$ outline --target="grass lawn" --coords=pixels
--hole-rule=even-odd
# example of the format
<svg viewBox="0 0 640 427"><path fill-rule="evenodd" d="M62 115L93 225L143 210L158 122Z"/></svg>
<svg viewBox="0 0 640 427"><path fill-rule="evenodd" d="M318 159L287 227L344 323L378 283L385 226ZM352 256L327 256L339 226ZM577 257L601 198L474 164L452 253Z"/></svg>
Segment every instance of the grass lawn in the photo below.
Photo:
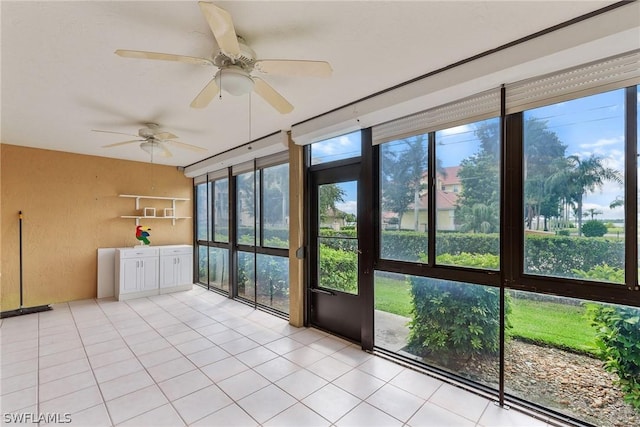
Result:
<svg viewBox="0 0 640 427"><path fill-rule="evenodd" d="M511 336L538 343L592 354L596 354L595 331L586 318L584 307L543 301L536 301L519 298L511 298L512 313L508 316L512 327L507 334ZM375 277L375 309L384 311L407 317L412 317L411 311L412 307L410 285L406 281L383 277Z"/></svg>
<svg viewBox="0 0 640 427"><path fill-rule="evenodd" d="M544 344L595 354L597 350L595 342L595 331L585 316L585 309L581 306L576 306L517 298L512 298L511 302L512 312L508 319L514 327L509 331L509 335Z"/></svg>
<svg viewBox="0 0 640 427"><path fill-rule="evenodd" d="M399 280L385 277L376 277L375 282L375 309L392 313L409 318L412 317L411 311L412 307L410 287L409 283L403 280Z"/></svg>

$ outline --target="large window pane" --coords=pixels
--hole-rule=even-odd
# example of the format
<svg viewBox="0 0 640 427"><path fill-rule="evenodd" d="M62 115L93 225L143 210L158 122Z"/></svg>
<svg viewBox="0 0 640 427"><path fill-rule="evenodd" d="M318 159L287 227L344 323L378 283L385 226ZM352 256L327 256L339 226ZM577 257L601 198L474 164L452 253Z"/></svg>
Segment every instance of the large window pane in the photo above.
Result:
<svg viewBox="0 0 640 427"><path fill-rule="evenodd" d="M512 327L508 330L508 339L505 345L505 388L508 393L594 425L603 426L630 426L640 424L640 415L631 404L625 402L625 395L635 393L636 399L640 391L637 374L640 370L640 333L637 327L637 322L640 312L637 308L588 302L576 299L541 295L527 292L510 291L507 318ZM627 391L616 383L622 378L633 378L634 387Z"/></svg>
<svg viewBox="0 0 640 427"><path fill-rule="evenodd" d="M436 147L436 251L438 255L436 262L440 264L492 269L498 269L499 263L500 191L500 120L495 118L475 123L438 131L435 135ZM477 262L485 255L488 262ZM459 256L464 253L470 256Z"/></svg>
<svg viewBox="0 0 640 427"><path fill-rule="evenodd" d="M259 216L259 203L255 203L259 200L259 179L260 171L241 174L236 177L237 183L237 212L237 240L239 244L252 245L256 244L256 239L259 235L260 225L256 220Z"/></svg>
<svg viewBox="0 0 640 427"><path fill-rule="evenodd" d="M229 292L229 269L228 250L223 248L209 247L209 285L226 292Z"/></svg>
<svg viewBox="0 0 640 427"><path fill-rule="evenodd" d="M283 164L276 166L263 169L263 221L264 239L263 246L278 248L289 248L289 164Z"/></svg>
<svg viewBox="0 0 640 427"><path fill-rule="evenodd" d="M624 90L618 90L530 110L524 113L524 193L523 220L525 227L524 273L624 283L624 199L625 125Z"/></svg>
<svg viewBox="0 0 640 427"><path fill-rule="evenodd" d="M196 215L197 219L196 228L196 239L206 241L210 240L211 232L211 228L209 218L209 204L211 200L210 187L209 183L203 183L196 186Z"/></svg>
<svg viewBox="0 0 640 427"><path fill-rule="evenodd" d="M218 242L228 242L229 238L229 205L228 201L229 195L229 181L225 178L214 182L214 208L213 212L214 232L215 233L214 240Z"/></svg>
<svg viewBox="0 0 640 427"><path fill-rule="evenodd" d="M318 186L318 206L317 219L319 226L317 239L318 243L318 275L317 279L318 287L354 294L358 294L358 261L357 214L358 210L357 203L358 195L357 181L348 181L336 183L323 184Z"/></svg>
<svg viewBox="0 0 640 427"><path fill-rule="evenodd" d="M258 254L257 259L258 266L257 273L257 302L261 304L285 313L289 313L289 259L285 257L273 256Z"/></svg>
<svg viewBox="0 0 640 427"><path fill-rule="evenodd" d="M361 156L361 132L357 131L350 134L340 136L315 143L311 145L311 164L314 165Z"/></svg>
<svg viewBox="0 0 640 427"><path fill-rule="evenodd" d="M208 283L208 255L206 246L199 246L197 252L198 278L198 282L204 284Z"/></svg>
<svg viewBox="0 0 640 427"><path fill-rule="evenodd" d="M238 289L237 291L238 297L252 301L255 301L255 254L246 252L239 251L237 254L237 285Z"/></svg>
<svg viewBox="0 0 640 427"><path fill-rule="evenodd" d="M405 261L421 261L426 262L428 233L427 232L428 206L427 179L428 155L428 137L424 134L386 143L381 145L380 198L382 207L380 220L381 228L381 258Z"/></svg>
<svg viewBox="0 0 640 427"><path fill-rule="evenodd" d="M473 284L406 275L391 274L377 271L375 275L375 346L415 359L418 361L494 388L498 386L499 360L499 317L500 313L499 290L491 287Z"/></svg>

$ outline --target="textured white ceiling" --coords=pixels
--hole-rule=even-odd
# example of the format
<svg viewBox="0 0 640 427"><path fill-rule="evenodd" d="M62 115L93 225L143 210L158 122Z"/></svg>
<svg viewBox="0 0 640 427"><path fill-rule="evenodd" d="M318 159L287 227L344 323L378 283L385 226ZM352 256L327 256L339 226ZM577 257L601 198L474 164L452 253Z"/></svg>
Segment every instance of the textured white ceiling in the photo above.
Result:
<svg viewBox="0 0 640 427"><path fill-rule="evenodd" d="M215 68L177 63L122 58L114 54L115 49L144 50L210 58L217 46L196 1L71 1L4 1L0 1L1 35L1 143L149 162L150 157L134 144L107 149L101 146L130 139L123 135L91 132L96 129L133 134L147 122L155 122L180 137L180 141L208 148L205 154L173 148L174 157L154 159L156 163L184 166L274 132L408 80L600 8L615 2L605 1L257 1L214 2L232 14L236 30L261 59L313 59L329 61L335 71L330 79L262 76L296 107L293 112L282 116L257 96L232 97L224 92L202 111L188 107L192 100L215 73Z"/></svg>

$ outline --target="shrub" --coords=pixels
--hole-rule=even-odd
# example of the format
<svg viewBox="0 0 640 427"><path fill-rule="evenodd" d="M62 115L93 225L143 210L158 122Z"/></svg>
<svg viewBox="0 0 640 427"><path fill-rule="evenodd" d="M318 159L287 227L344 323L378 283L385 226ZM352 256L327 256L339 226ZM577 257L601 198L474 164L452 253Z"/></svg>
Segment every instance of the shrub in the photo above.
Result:
<svg viewBox="0 0 640 427"><path fill-rule="evenodd" d="M640 310L636 308L598 304L588 304L587 309L593 324L597 329L596 342L604 360L603 367L609 372L615 373L618 377L617 382L624 394L624 400L640 411Z"/></svg>
<svg viewBox="0 0 640 427"><path fill-rule="evenodd" d="M607 232L607 228L605 224L601 221L595 220L589 220L582 225L582 232L585 237L600 237L604 236Z"/></svg>
<svg viewBox="0 0 640 427"><path fill-rule="evenodd" d="M556 231L556 235L563 236L570 236L570 230L564 229L560 229Z"/></svg>
<svg viewBox="0 0 640 427"><path fill-rule="evenodd" d="M321 244L320 247L320 259L319 272L322 287L348 292L356 293L358 284L357 280L358 271L357 256L357 252L337 249Z"/></svg>
<svg viewBox="0 0 640 427"><path fill-rule="evenodd" d="M412 276L410 280L413 305L413 317L410 323L409 347L414 354L437 356L445 361L454 358L496 354L499 350L500 342L500 303L499 288L430 278ZM496 255L462 253L458 255L442 255L437 261L463 265L472 265L482 268L497 268L499 261ZM506 300L506 314L511 310Z"/></svg>
<svg viewBox="0 0 640 427"><path fill-rule="evenodd" d="M640 411L640 309L631 307L609 305L605 304L587 303L587 314L596 330L596 341L605 370L614 373L618 376L617 382L624 394L624 399ZM590 279L624 283L624 270L603 264L588 271L575 271L582 277Z"/></svg>

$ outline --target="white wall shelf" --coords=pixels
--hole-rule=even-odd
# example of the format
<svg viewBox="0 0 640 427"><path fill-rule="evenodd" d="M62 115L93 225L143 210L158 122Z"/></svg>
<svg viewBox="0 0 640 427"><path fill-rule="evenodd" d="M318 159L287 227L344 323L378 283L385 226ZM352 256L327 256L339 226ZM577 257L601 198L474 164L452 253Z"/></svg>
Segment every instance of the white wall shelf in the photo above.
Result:
<svg viewBox="0 0 640 427"><path fill-rule="evenodd" d="M135 207L136 211L140 211L140 200L144 199L151 200L165 200L171 202L171 207L163 209L163 212L167 212L170 208L174 215L170 216L163 216L131 215L124 215L120 218L132 219L136 219L136 226L140 225L140 219L168 219L172 220L172 224L175 225L175 219L189 219L192 217L184 216L176 216L176 202L181 201L189 201L189 198L173 197L150 196L142 195L138 195L120 194L119 197L130 198L135 198Z"/></svg>

